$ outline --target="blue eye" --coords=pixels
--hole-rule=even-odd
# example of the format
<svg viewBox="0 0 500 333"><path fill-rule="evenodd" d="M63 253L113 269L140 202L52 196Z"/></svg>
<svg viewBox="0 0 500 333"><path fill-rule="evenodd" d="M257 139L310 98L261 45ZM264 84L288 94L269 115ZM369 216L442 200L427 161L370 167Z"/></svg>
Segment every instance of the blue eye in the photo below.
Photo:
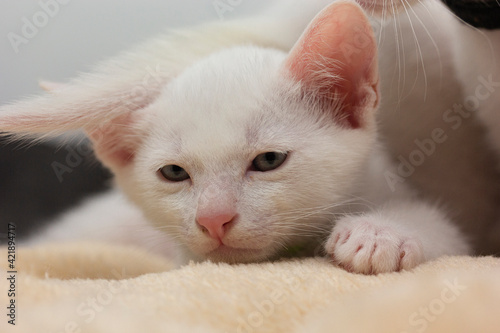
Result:
<svg viewBox="0 0 500 333"><path fill-rule="evenodd" d="M285 161L287 157L287 153L271 152L266 152L259 155L253 160L252 165L255 170L263 172L270 171L276 169L282 165Z"/></svg>
<svg viewBox="0 0 500 333"><path fill-rule="evenodd" d="M167 180L174 182L180 182L186 180L190 178L189 174L181 167L176 165L167 165L163 167L159 170L159 171L163 177Z"/></svg>

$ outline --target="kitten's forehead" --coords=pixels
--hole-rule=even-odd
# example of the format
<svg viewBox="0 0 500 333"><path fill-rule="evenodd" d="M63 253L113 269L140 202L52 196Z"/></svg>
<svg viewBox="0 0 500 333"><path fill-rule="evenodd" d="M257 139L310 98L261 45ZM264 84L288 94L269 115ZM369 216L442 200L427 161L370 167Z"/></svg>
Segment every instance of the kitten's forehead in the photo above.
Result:
<svg viewBox="0 0 500 333"><path fill-rule="evenodd" d="M227 160L235 153L242 155L253 152L256 148L265 149L266 141L256 141L264 136L266 131L275 133L276 119L282 119L281 110L274 105L276 91L279 87L281 65L286 55L278 51L247 47L240 47L215 54L188 69L168 86L155 109L161 125L153 126L161 132L154 136L163 138L175 153L192 155L209 159L220 160L224 155ZM274 147L280 147L279 140L273 140Z"/></svg>
<svg viewBox="0 0 500 333"><path fill-rule="evenodd" d="M253 47L237 47L214 54L189 68L171 83L167 88L166 93L171 109L165 111L181 110L187 116L234 118L239 121L245 113L244 110L248 109L248 113L257 104L265 100L268 94L272 93L277 78L285 55L278 51Z"/></svg>

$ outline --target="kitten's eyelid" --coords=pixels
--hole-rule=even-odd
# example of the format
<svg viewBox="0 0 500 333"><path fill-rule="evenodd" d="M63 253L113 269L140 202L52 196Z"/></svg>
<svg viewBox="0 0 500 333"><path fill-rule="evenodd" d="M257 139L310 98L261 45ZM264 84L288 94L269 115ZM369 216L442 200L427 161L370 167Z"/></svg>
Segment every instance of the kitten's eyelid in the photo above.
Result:
<svg viewBox="0 0 500 333"><path fill-rule="evenodd" d="M274 151L270 150L272 151L268 151L260 153L253 159L247 171L262 172L270 172L281 168L288 160L290 155L290 151L284 151L282 152L278 151ZM272 154L273 160L271 161L268 160L268 154Z"/></svg>
<svg viewBox="0 0 500 333"><path fill-rule="evenodd" d="M253 154L253 159L262 154L271 152L278 153L282 154L289 155L293 152L292 151L288 149L276 148L265 148L263 149L256 149L253 151L257 152Z"/></svg>

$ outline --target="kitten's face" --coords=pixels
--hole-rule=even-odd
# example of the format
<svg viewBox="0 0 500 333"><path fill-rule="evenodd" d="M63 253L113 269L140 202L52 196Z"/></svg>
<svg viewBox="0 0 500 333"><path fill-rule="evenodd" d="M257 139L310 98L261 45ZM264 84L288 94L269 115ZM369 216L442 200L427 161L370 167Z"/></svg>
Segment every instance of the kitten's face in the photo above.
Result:
<svg viewBox="0 0 500 333"><path fill-rule="evenodd" d="M197 257L230 262L249 262L271 257L284 247L328 231L334 208L350 198L375 137L374 112L378 104L378 77L376 43L369 22L360 7L351 2L335 2L320 12L288 54L255 47L243 47L225 50L187 68L181 63L165 60L166 69L156 79L145 78L135 67L140 56L131 55L128 66L134 69L124 77L124 82L108 81L115 69L85 77L50 95L0 108L2 131L16 133L53 133L83 127L93 142L96 156L115 173L118 183L158 229L172 234ZM194 45L182 49L198 56L214 46L187 40ZM137 84L146 92L139 104L130 101ZM179 57L193 58L193 54L178 54ZM122 67L121 60L109 68ZM162 54L155 54L154 59L162 59ZM223 35L235 32L219 31Z"/></svg>
<svg viewBox="0 0 500 333"><path fill-rule="evenodd" d="M245 262L265 259L292 242L329 231L325 226L331 224L331 213L336 206L351 198L350 194L358 178L373 140L373 131L344 128L303 101L298 84L289 79L283 65L286 56L278 52L248 47L225 51L211 57L189 69L168 85L159 100L150 107L153 115L146 131L147 138L139 151L129 174L117 175L118 180L135 202L139 204L157 227L176 236L196 256L216 261ZM203 224L203 217L217 217L225 214L233 218L223 226L223 233L214 237ZM169 164L181 167L190 178L177 181L168 180L158 171ZM253 161L270 163L260 155L268 152L285 159L282 164L267 171Z"/></svg>

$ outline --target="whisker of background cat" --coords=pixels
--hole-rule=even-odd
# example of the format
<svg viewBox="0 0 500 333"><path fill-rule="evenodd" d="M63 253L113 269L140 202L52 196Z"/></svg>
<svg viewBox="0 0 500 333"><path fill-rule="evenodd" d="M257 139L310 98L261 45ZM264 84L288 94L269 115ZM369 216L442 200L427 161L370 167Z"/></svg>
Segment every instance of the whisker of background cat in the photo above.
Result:
<svg viewBox="0 0 500 333"><path fill-rule="evenodd" d="M396 85L398 90L397 106L399 107L402 100L402 87L404 87L406 80L406 76L405 55L405 50L402 42L403 36L400 18L398 16L398 11L395 5L391 1L391 7L392 7L394 27L396 43L397 68L394 69L394 74L398 73L398 81ZM394 76L393 77L392 82L394 82Z"/></svg>
<svg viewBox="0 0 500 333"><path fill-rule="evenodd" d="M411 18L410 13L408 10L408 6L411 10L411 5L407 6L407 2L404 0L401 3L406 14L408 18L412 33L415 43L417 47L417 51L422 65L422 70L424 78L424 94L423 99L425 102L427 94L428 82L427 75L425 67L424 59L421 46L416 33L414 24ZM418 65L417 68L417 74L415 77L415 79L412 87L408 93L409 95L417 85L417 80L419 71L418 70Z"/></svg>
<svg viewBox="0 0 500 333"><path fill-rule="evenodd" d="M436 51L438 57L440 73L440 87L442 84L443 75L442 70L443 72L443 67L440 50L434 38L428 29L427 26L421 19L416 12L414 8L415 7L410 4L409 4L408 0L402 0L404 4L405 3L408 4L408 5L410 9L417 19L427 35L430 39L431 42L433 46ZM434 23L436 24L436 22L434 16L428 8L425 3L426 2L419 1L419 4L421 4L429 15ZM423 59L422 57L422 61L423 63ZM424 70L425 72L425 67ZM425 101L425 96L424 99Z"/></svg>

